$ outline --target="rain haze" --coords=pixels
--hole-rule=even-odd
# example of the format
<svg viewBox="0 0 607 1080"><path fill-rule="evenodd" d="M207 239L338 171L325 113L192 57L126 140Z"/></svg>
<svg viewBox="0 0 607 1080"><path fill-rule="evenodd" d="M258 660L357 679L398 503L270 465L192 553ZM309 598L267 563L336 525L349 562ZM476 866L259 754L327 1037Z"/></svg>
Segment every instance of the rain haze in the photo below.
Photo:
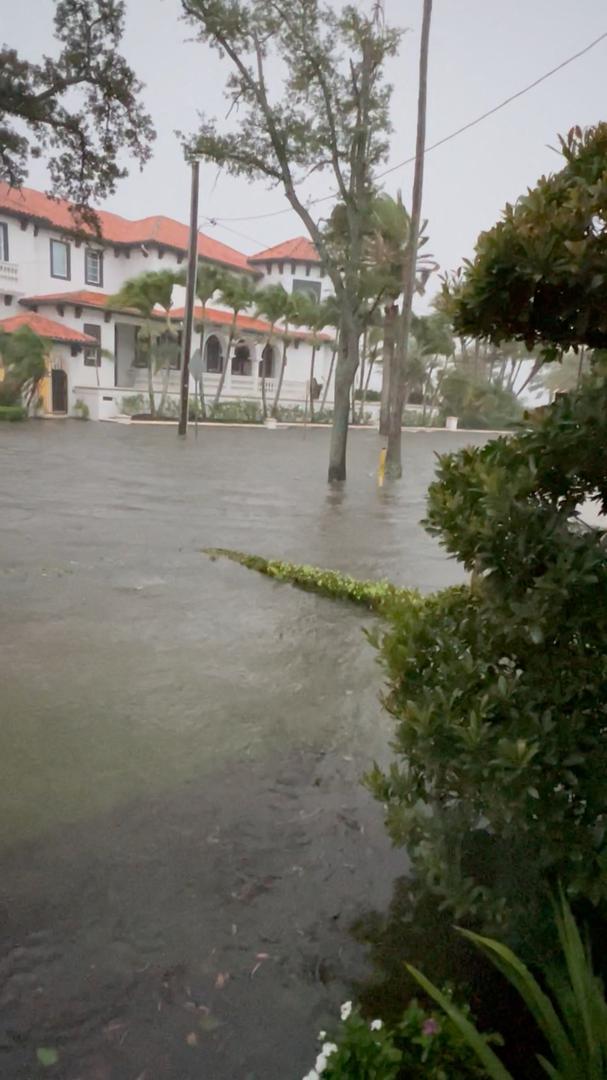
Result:
<svg viewBox="0 0 607 1080"><path fill-rule="evenodd" d="M496 1047L500 1076L536 1080L540 1051L552 1076L607 1078L607 839L607 529L607 276L605 269L607 145L607 1L592 0L350 0L404 30L399 54L388 64L393 128L380 182L410 208L418 90L429 54L427 147L423 209L430 252L443 272L457 269L508 204L562 165L557 136L571 131L571 168L537 188L444 310L430 308L439 276L415 299L417 221L388 198L374 201L372 244L362 186L335 249L314 247L280 188L229 176L202 162L199 207L177 132L195 133L204 114L241 144L244 122L223 94L231 66L193 36L174 0L0 0L3 106L10 122L33 104L19 65L57 54L52 14L72 15L69 61L102 57L84 71L105 109L108 164L135 140L121 110L125 84L106 45L114 14L127 13L122 49L158 135L143 175L135 164L102 208L102 236L75 229L67 204L49 197L45 155L31 161L23 192L0 185L0 1080L320 1080L482 1075L471 1052ZM420 995L415 968L467 1009L465 1032ZM335 197L329 169L309 175L302 196L326 220ZM84 75L49 64L35 101L54 118L54 94ZM268 86L277 93L288 61L300 73L298 38L279 34L283 55L268 57ZM497 971L453 925L496 936ZM314 0L260 0L284 18L308 18ZM366 23L354 51L383 50L391 36ZM328 110L344 91L336 79L329 95L307 58L305 69ZM350 153L368 140L370 122L347 132ZM84 175L61 158L69 195ZM527 1008L543 986L539 1027ZM365 91L349 97L364 118ZM559 1023L546 1024L549 994Z"/></svg>

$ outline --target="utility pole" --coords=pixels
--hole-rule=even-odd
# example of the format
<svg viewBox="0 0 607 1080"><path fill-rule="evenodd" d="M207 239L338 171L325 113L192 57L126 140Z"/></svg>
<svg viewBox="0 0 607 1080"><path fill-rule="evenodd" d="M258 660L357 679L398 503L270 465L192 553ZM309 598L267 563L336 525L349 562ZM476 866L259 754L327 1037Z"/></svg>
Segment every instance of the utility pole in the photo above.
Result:
<svg viewBox="0 0 607 1080"><path fill-rule="evenodd" d="M423 189L426 123L428 56L432 6L432 0L423 0L423 14L420 51L416 151L409 238L404 263L402 312L398 327L393 369L390 380L390 396L386 474L391 480L402 477L402 419L406 390L409 339L412 317L412 306L415 287Z"/></svg>
<svg viewBox="0 0 607 1080"><path fill-rule="evenodd" d="M192 337L197 272L199 173L199 163L198 159L192 159L191 164L192 173L191 182L190 222L187 272L186 285L186 296L181 363L181 378L180 415L177 435L185 437L187 432L188 412L189 377L189 366Z"/></svg>

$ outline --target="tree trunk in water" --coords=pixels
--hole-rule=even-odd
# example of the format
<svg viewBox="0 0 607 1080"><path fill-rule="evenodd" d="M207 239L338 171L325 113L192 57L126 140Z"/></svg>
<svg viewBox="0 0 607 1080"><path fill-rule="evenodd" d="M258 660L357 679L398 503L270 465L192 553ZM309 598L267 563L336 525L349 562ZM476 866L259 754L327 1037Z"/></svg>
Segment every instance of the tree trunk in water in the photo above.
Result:
<svg viewBox="0 0 607 1080"><path fill-rule="evenodd" d="M398 315L398 307L395 303L385 307L384 318L384 328L382 356L382 379L379 428L380 434L388 435L389 419L390 385L390 378L392 367L392 358L395 347L395 321Z"/></svg>
<svg viewBox="0 0 607 1080"><path fill-rule="evenodd" d="M402 477L402 416L405 399L408 349L416 275L416 268L421 216L425 145L426 118L427 77L432 0L424 0L420 51L416 151L409 239L403 277L403 306L396 352L398 362L395 366L396 384L391 387L386 472L387 476L394 479Z"/></svg>
<svg viewBox="0 0 607 1080"><path fill-rule="evenodd" d="M218 404L222 393L229 365L231 362L231 350L235 334L236 320L236 312L234 314L231 327L226 355L219 382L212 405L211 414L212 416Z"/></svg>
<svg viewBox="0 0 607 1080"><path fill-rule="evenodd" d="M314 399L313 388L315 369L315 362L317 350L317 345L313 344L310 368L309 390L310 404L310 422L314 423Z"/></svg>
<svg viewBox="0 0 607 1080"><path fill-rule="evenodd" d="M278 407L284 376L287 359L287 351L288 345L287 338L285 337L282 354L280 371L271 413L272 417L278 420ZM286 328L286 333L288 333L288 324Z"/></svg>
<svg viewBox="0 0 607 1080"><path fill-rule="evenodd" d="M334 410L331 439L328 478L328 482L341 482L346 480L346 454L350 407L350 394L358 364L359 333L355 330L350 330L346 333L342 333L340 351L337 363L335 379Z"/></svg>
<svg viewBox="0 0 607 1080"><path fill-rule="evenodd" d="M325 409L328 392L333 372L335 361L339 346L339 341L337 341L334 346L332 353L329 370L324 388L320 409L321 413L323 413Z"/></svg>

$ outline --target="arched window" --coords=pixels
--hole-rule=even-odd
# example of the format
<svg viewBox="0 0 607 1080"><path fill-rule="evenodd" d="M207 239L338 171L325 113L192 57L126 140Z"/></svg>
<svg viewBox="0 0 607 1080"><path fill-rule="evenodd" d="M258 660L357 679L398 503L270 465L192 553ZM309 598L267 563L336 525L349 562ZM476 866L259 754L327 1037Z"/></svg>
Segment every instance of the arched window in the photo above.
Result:
<svg viewBox="0 0 607 1080"><path fill-rule="evenodd" d="M262 358L259 364L259 377L272 378L274 377L274 349L270 344L266 344L262 353Z"/></svg>
<svg viewBox="0 0 607 1080"><path fill-rule="evenodd" d="M233 374L242 375L251 375L251 357L249 347L245 341L241 339L235 344L232 360L231 369Z"/></svg>
<svg viewBox="0 0 607 1080"><path fill-rule="evenodd" d="M205 346L205 371L212 373L221 373L223 369L223 356L220 342L216 335L210 335L207 340Z"/></svg>

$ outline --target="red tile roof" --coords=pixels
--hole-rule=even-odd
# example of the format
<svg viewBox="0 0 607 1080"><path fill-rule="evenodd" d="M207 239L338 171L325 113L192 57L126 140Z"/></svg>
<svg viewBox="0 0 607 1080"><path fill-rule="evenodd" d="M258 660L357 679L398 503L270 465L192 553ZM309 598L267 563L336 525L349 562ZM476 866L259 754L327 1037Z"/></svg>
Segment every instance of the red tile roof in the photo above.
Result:
<svg viewBox="0 0 607 1080"><path fill-rule="evenodd" d="M66 304L134 315L141 318L140 312L133 308L121 308L113 306L109 303L111 298L109 294L84 290L46 294L20 298L19 302L24 306L30 308L48 304ZM152 316L166 319L166 314L160 307Z"/></svg>
<svg viewBox="0 0 607 1080"><path fill-rule="evenodd" d="M249 257L249 262L253 264L260 262L267 262L277 260L289 260L316 263L321 261L314 245L308 238L298 237L269 248Z"/></svg>
<svg viewBox="0 0 607 1080"><path fill-rule="evenodd" d="M48 304L67 304L125 313L139 316L138 312L130 308L123 309L108 307L109 294L89 292L85 290L71 292L47 294L21 298L20 303L24 306L29 307ZM267 321L242 314L238 314L236 325L239 330L267 335L271 327ZM209 323L230 326L233 314L229 311L206 307L205 318ZM289 330L289 337L309 340L313 336L309 331ZM185 311L184 307L170 309L170 318L178 322L183 319ZM202 305L196 305L194 313L195 319L200 320L203 315ZM320 341L331 341L330 335L320 333L315 335ZM165 320L166 314L159 308L154 316ZM277 337L285 331L278 325L274 330Z"/></svg>
<svg viewBox="0 0 607 1080"><path fill-rule="evenodd" d="M237 328L243 331L250 331L267 335L271 328L270 324L264 320L243 315L238 315L236 322ZM229 326L233 317L231 312L212 308L205 307L204 318L208 323ZM305 340L311 339L313 335L309 331L289 330L289 337ZM172 319L179 321L183 319L186 310L182 307L172 309L170 313ZM197 321L203 318L202 306L195 306L194 316ZM320 341L329 341L333 339L327 334L319 333L315 335ZM284 329L277 325L274 330L275 336L279 337L284 333Z"/></svg>
<svg viewBox="0 0 607 1080"><path fill-rule="evenodd" d="M95 210L100 222L102 238L110 244L133 247L151 243L186 253L188 244L188 226L166 216L158 215L132 221L107 211ZM41 192L26 187L19 189L11 188L5 183L0 183L0 210L47 224L66 232L80 231L93 235L93 231L86 225L78 226L70 211L70 203L65 200L53 199ZM204 234L199 234L198 251L200 257L241 271L251 271L247 258L244 254Z"/></svg>
<svg viewBox="0 0 607 1080"><path fill-rule="evenodd" d="M98 344L92 337L33 312L27 312L12 316L0 321L0 330L9 334L13 333L22 327L27 326L38 335L56 342L86 344Z"/></svg>
<svg viewBox="0 0 607 1080"><path fill-rule="evenodd" d="M21 298L20 303L28 307L40 304L49 303L63 303L100 308L105 308L110 294L85 290L77 290L77 291L53 293Z"/></svg>

